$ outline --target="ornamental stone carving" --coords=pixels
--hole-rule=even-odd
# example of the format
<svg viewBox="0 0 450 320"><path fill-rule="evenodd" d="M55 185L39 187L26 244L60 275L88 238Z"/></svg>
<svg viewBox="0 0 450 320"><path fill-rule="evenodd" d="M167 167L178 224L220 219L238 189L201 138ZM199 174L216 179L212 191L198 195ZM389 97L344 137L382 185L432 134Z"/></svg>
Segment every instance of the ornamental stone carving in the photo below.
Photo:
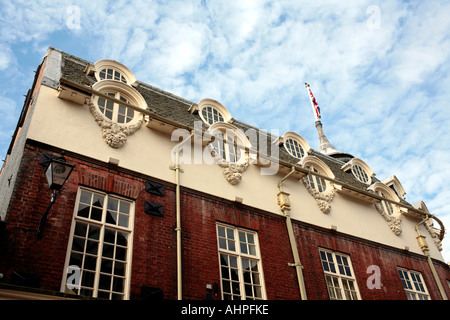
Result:
<svg viewBox="0 0 450 320"><path fill-rule="evenodd" d="M386 221L388 224L390 228L395 235L400 235L402 231L401 224L401 218L399 217L391 216L385 213L380 204L381 203L375 203L375 208Z"/></svg>
<svg viewBox="0 0 450 320"><path fill-rule="evenodd" d="M230 184L235 185L239 183L241 181L242 177L242 173L248 168L249 165L248 158L246 162L241 164L237 163L227 163L223 162L223 163L219 165L224 168L223 170L223 174L225 178Z"/></svg>
<svg viewBox="0 0 450 320"><path fill-rule="evenodd" d="M127 141L128 136L134 134L143 124L144 120L142 119L135 123L129 125L121 124L116 123L108 119L98 112L96 107L91 100L89 104L89 109L94 118L94 119L101 128L102 132L102 136L105 141L110 147L115 148L121 148Z"/></svg>
<svg viewBox="0 0 450 320"><path fill-rule="evenodd" d="M427 230L433 239L436 246L439 251L442 251L442 243L435 231L433 231L431 226L427 223L424 223L424 225Z"/></svg>
<svg viewBox="0 0 450 320"><path fill-rule="evenodd" d="M308 183L306 177L302 179L302 181L305 187L311 195L315 199L316 203L319 208L323 213L328 214L331 210L331 204L330 204L334 197L336 192L336 190L333 185L332 187L328 186L327 190L323 192L319 192L311 187Z"/></svg>
<svg viewBox="0 0 450 320"><path fill-rule="evenodd" d="M235 185L239 183L242 179L242 174L249 166L249 155L246 151L244 154L244 158L239 160L238 162L231 162L227 161L217 154L212 144L208 144L207 146L216 164L223 168L223 174L225 178L230 184Z"/></svg>

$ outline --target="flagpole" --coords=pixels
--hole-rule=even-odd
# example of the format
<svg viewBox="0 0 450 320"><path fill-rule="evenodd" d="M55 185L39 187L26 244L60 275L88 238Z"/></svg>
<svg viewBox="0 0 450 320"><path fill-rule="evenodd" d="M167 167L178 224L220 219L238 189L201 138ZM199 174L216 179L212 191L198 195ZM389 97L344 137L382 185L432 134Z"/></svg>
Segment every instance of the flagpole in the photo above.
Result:
<svg viewBox="0 0 450 320"><path fill-rule="evenodd" d="M320 114L320 110L318 106L317 102L310 89L310 85L307 83L305 83L305 87L307 88L313 111L313 112L315 119L316 122L320 121L321 117Z"/></svg>

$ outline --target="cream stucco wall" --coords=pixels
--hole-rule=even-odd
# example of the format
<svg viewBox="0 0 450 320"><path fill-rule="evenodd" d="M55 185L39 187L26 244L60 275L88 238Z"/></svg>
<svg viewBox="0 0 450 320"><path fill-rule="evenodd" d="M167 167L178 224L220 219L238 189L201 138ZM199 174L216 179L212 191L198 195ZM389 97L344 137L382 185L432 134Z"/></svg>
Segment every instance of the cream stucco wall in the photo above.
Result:
<svg viewBox="0 0 450 320"><path fill-rule="evenodd" d="M175 183L175 172L168 167L173 164L171 153L177 142L171 141L170 135L148 128L144 125L135 133L128 137L128 141L122 148L116 149L109 147L102 138L101 129L94 120L87 105L80 105L58 98L58 91L46 86L42 86L36 101L33 117L27 136L28 138L106 162L111 158L118 159L121 167L166 181ZM402 232L398 237L391 231L387 223L372 205L337 193L331 203L331 210L327 215L320 211L314 199L308 192L302 183L296 179L290 178L283 183L283 189L290 194L292 210L291 218L327 228L333 225L337 227L337 231L398 248L409 247L410 251L422 254L416 240L415 225L420 221L406 216L402 216ZM181 184L186 187L230 200L238 197L243 199L243 204L277 214L282 214L277 203L278 182L284 175L261 175L261 168L251 164L242 176L242 181L236 185L229 184L223 176L223 168L215 164L182 164ZM425 228L421 227L421 233L427 235L431 257L444 260Z"/></svg>

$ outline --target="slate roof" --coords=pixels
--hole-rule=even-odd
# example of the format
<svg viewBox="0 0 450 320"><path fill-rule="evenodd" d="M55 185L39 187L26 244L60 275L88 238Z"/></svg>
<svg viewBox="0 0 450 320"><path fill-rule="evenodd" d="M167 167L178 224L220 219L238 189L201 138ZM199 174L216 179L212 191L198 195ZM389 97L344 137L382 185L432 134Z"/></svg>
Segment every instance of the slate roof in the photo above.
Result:
<svg viewBox="0 0 450 320"><path fill-rule="evenodd" d="M183 125L189 127L194 128L194 121L201 121L200 115L192 113L188 109L195 103L177 96L148 84L140 82L136 89L146 101L149 109L159 116ZM55 49L62 54L61 73L62 77L83 85L92 86L96 81L95 77L86 74L85 70L90 62L84 60ZM349 159L345 157L341 159L323 154L313 149L311 154L324 162L331 170L335 174L335 179L353 187L366 191L368 186L355 178L351 172L344 172L341 168ZM293 164L297 164L299 160L290 155L282 145L280 144L278 157L280 161ZM258 131L259 129L238 120L234 120L233 125L245 132L249 129L252 128ZM277 138L267 133L271 138L266 140L268 144ZM373 176L373 182L380 181ZM270 151L270 145L265 150ZM205 130L208 127L204 125ZM258 150L257 146L253 146Z"/></svg>

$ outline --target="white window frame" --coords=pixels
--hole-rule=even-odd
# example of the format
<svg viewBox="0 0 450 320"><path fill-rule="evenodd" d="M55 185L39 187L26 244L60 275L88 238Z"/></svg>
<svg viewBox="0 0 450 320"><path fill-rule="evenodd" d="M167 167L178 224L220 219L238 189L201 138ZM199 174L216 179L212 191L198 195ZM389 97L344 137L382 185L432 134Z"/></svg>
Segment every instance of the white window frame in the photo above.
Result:
<svg viewBox="0 0 450 320"><path fill-rule="evenodd" d="M243 146L243 143L237 135L233 131L229 130L225 130L224 132L220 131L215 133L216 138L213 142L212 145L214 149L220 157L224 160L229 163L233 163L242 162L241 158L244 154L245 150Z"/></svg>
<svg viewBox="0 0 450 320"><path fill-rule="evenodd" d="M122 105L116 103L101 97L97 97L97 106L102 114L107 118L114 122L121 124L127 124L133 121L137 113L132 109ZM129 104L129 101L125 95L118 91L114 92L106 92L105 95L111 96L111 97ZM105 104L104 106L100 106L99 100L103 100ZM111 117L107 116L106 114L107 110L111 112ZM112 104L112 109L107 108L107 106ZM119 121L119 117L123 117L123 121ZM121 113L121 107L124 110Z"/></svg>
<svg viewBox="0 0 450 320"><path fill-rule="evenodd" d="M381 200L379 204L380 209L386 214L386 215L391 216L395 213L393 204L388 201L384 200ZM375 195L376 194L384 198L389 199L389 198L384 191L379 189L375 191Z"/></svg>
<svg viewBox="0 0 450 320"><path fill-rule="evenodd" d="M212 106L208 105L204 107L203 107L201 111L200 112L201 117L204 121L206 123L210 125L212 125L217 122L225 122L225 118L221 112L216 108Z"/></svg>
<svg viewBox="0 0 450 320"><path fill-rule="evenodd" d="M320 193L326 192L327 188L327 184L326 180L321 177L315 175L309 174L305 177L309 186L313 189ZM309 170L320 174L321 172L312 164L308 164L305 168Z"/></svg>
<svg viewBox="0 0 450 320"><path fill-rule="evenodd" d="M352 267L352 263L349 255L322 248L319 248L319 256L321 263L330 300L361 300L361 299L355 275ZM326 260L323 260L323 253L325 256ZM347 264L343 263L346 259Z"/></svg>
<svg viewBox="0 0 450 320"><path fill-rule="evenodd" d="M228 123L232 118L230 112L222 104L215 100L211 99L202 99L198 104L194 104L188 109L192 113L198 113L202 121L210 127L216 123ZM220 119L218 115L214 120L214 111L221 117ZM210 118L208 114L208 110L212 111L210 112L213 118ZM206 116L202 115L205 110L206 112Z"/></svg>
<svg viewBox="0 0 450 320"><path fill-rule="evenodd" d="M427 289L427 287L422 276L421 272L410 270L403 268L398 268L398 273L406 294L408 300L429 300L431 299Z"/></svg>
<svg viewBox="0 0 450 320"><path fill-rule="evenodd" d="M83 272L94 274L93 287L87 289L92 289L92 297L96 298L99 297L99 292L105 292L109 291L110 299L122 296L123 300L128 300L131 276L131 270L133 237L135 206L135 202L125 198L85 187L79 187L75 205L67 251L63 277L61 285L61 292L76 294L80 294L84 288L83 283ZM78 284L82 287L69 288L74 284L68 281L68 272L71 259L71 255L75 237L82 240L83 236L75 235L77 223L81 225L87 224L88 228L84 237L87 242L82 252L78 251L74 253L82 256L82 265L78 267L81 273L81 280ZM95 194L103 197L103 207L101 208L102 216L101 220L97 220L80 216L78 214L81 204L80 200L83 191ZM111 274L111 282L113 286L114 278L123 279L123 292L114 293L111 285L109 290L103 290L99 288L100 280L100 276L106 277ZM112 204L114 199L120 203L129 204L128 222L128 226L120 226L120 218L119 207L116 212L111 205L108 209L108 204ZM102 259L115 265L119 264L124 265L123 274L112 274L115 272L106 272L102 268ZM85 270L84 265L88 256L95 262L95 270ZM108 210L117 214L116 225L106 221ZM97 252L92 254L87 252L89 242L94 242L98 243ZM126 248L125 260L118 259L116 255L118 248ZM128 234L126 247L119 243L118 234ZM103 256L103 250L106 242L106 246L113 250L112 257ZM105 240L105 233L112 234L113 231L115 235L114 244ZM89 234L91 227L99 230L98 239ZM92 216L93 208L98 208L97 213L100 208L91 203L90 208L90 216ZM106 269L107 264L103 265Z"/></svg>
<svg viewBox="0 0 450 320"><path fill-rule="evenodd" d="M257 232L221 223L216 224L218 254L221 283L221 294L222 300L228 299L233 300L266 300L266 296L259 242ZM256 267L256 271L246 267L249 261L253 262L253 267ZM247 242L241 242L240 235L245 235ZM221 227L225 232L225 238L219 230ZM249 240L249 234L253 237L253 245ZM233 277L230 270L236 270ZM252 296L247 296L247 292L251 292ZM227 265L223 264L226 259Z"/></svg>
<svg viewBox="0 0 450 320"><path fill-rule="evenodd" d="M352 159L341 167L341 169L345 172L351 171L351 172L356 179L361 182L365 184L370 185L372 182L372 177L375 175L371 168L362 160L358 158L352 158Z"/></svg>
<svg viewBox="0 0 450 320"><path fill-rule="evenodd" d="M284 145L289 154L298 159L302 159L306 154L306 153L303 147L299 141L293 138L288 138L284 140Z"/></svg>
<svg viewBox="0 0 450 320"><path fill-rule="evenodd" d="M357 164L354 164L351 168L351 170L354 176L360 181L367 184L371 181L369 176L366 171L363 167Z"/></svg>
<svg viewBox="0 0 450 320"><path fill-rule="evenodd" d="M125 76L119 71L114 68L110 67L106 67L99 71L99 79L102 80L113 80L120 81L126 84L127 84L127 80Z"/></svg>

